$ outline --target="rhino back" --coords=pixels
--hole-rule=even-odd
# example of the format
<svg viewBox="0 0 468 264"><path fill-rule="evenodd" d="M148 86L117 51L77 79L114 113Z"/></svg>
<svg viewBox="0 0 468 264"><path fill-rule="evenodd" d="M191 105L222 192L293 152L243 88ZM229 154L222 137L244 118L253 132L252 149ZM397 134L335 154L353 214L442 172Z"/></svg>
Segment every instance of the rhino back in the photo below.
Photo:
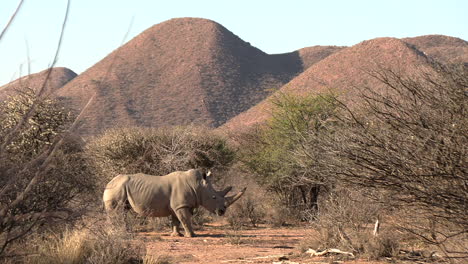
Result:
<svg viewBox="0 0 468 264"><path fill-rule="evenodd" d="M129 175L129 179L126 186L127 199L134 210L141 215L156 216L167 216L171 214L172 210L176 210L181 207L189 207L196 206L196 199L192 199L193 193L190 186L195 182L187 173L181 172L175 172L165 176L155 176L140 174Z"/></svg>

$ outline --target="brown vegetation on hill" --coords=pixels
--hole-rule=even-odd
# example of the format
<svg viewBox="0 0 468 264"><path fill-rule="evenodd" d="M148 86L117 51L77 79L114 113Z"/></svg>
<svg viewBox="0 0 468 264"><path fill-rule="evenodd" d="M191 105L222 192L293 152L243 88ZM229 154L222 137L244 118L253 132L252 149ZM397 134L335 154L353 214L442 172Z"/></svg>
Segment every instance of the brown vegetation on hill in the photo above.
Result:
<svg viewBox="0 0 468 264"><path fill-rule="evenodd" d="M20 78L5 85L0 88L0 101L4 100L10 95L19 89L27 87L36 90L43 86L48 74L49 69L37 73L28 75ZM78 75L71 70L67 68L61 67L52 68L52 69L46 83L44 87L44 94L49 94L53 93L58 89L70 81Z"/></svg>
<svg viewBox="0 0 468 264"><path fill-rule="evenodd" d="M137 126L148 127L160 127L192 124L213 127L221 126L236 129L260 122L268 116L270 105L266 99L276 91L299 93L333 91L346 100L352 100L357 91L353 86L377 85L376 80L366 73L379 67L397 69L403 71L423 65L429 66L433 61L448 63L466 63L468 59L468 43L461 39L439 35L432 35L401 39L381 38L365 41L351 47L327 46L314 46L283 54L269 55L245 42L221 25L209 20L196 18L177 18L151 27L75 78L76 74L65 68L54 68L46 87L46 92L55 94L78 112L90 101L80 120L79 134L94 135L109 128ZM0 88L0 100L27 81L29 87L39 87L44 82L46 70L17 80Z"/></svg>
<svg viewBox="0 0 468 264"><path fill-rule="evenodd" d="M311 66L301 74L282 87L279 91L283 93L304 94L317 94L328 92L338 95L340 99L346 102L354 102L359 92L358 87L370 86L376 89L382 84L368 73L383 68L389 68L404 72L412 71L417 67L430 67L431 63L430 59L418 50L401 40L393 38L378 38L371 40L365 41L351 47L343 49L331 55ZM227 122L222 128L234 131L240 129L247 128L254 124L260 123L267 119L270 115L270 110L272 106L270 97L250 109Z"/></svg>
<svg viewBox="0 0 468 264"><path fill-rule="evenodd" d="M304 51L273 55L269 55L245 42L222 26L210 20L194 18L181 18L170 20L152 27L142 33L92 67L61 89L57 95L68 101L79 111L95 93L95 97L85 113L80 131L84 134L95 134L107 128L133 126L158 127L193 124L217 127L238 114L248 109L271 94L272 89L277 89L304 70L303 64L307 66L334 52L335 48L319 47L308 53Z"/></svg>
<svg viewBox="0 0 468 264"><path fill-rule="evenodd" d="M427 36L422 36L410 38L406 38L402 39L404 41L415 46L418 49L423 52L427 55L443 63L464 63L468 62L468 42L464 40L458 38L441 35L425 35Z"/></svg>
<svg viewBox="0 0 468 264"><path fill-rule="evenodd" d="M304 48L298 50L299 54L300 57L303 63L303 66L304 70L308 69L309 67L327 57L330 55L339 51L347 47L335 46L313 46Z"/></svg>

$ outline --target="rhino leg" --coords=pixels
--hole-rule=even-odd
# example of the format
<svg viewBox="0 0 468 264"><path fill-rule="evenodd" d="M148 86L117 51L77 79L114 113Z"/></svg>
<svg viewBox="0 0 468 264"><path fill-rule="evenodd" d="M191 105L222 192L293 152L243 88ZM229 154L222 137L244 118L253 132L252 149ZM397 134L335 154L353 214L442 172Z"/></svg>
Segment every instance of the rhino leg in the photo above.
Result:
<svg viewBox="0 0 468 264"><path fill-rule="evenodd" d="M195 235L193 231L191 220L192 216L191 210L188 208L180 208L182 209L178 209L176 212L177 217L182 224L183 227L185 231L185 237L194 237Z"/></svg>
<svg viewBox="0 0 468 264"><path fill-rule="evenodd" d="M171 218L171 223L172 231L171 236L183 236L180 232L180 222L176 215L172 215Z"/></svg>

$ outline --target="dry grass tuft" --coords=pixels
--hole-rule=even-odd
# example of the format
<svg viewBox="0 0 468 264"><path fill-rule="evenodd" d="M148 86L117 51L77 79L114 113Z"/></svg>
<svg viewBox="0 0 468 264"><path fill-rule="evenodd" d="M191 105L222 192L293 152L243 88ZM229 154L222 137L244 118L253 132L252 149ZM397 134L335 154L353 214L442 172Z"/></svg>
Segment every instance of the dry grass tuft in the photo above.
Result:
<svg viewBox="0 0 468 264"><path fill-rule="evenodd" d="M38 245L36 254L27 258L26 262L34 264L85 263L107 263L111 264L126 263L141 263L140 251L143 250L137 246L132 245L133 237L129 234L111 226L102 226L91 229L79 228L65 231L62 235L57 237L52 234L46 237L38 238L35 244Z"/></svg>

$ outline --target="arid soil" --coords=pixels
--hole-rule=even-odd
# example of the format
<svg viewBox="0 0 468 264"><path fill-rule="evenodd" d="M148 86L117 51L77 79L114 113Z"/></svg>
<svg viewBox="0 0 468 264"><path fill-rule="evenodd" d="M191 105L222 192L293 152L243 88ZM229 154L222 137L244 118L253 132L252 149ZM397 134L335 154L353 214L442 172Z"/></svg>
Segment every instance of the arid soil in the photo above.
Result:
<svg viewBox="0 0 468 264"><path fill-rule="evenodd" d="M169 236L169 232L143 232L139 234L139 237L146 241L146 246L147 254L153 255L161 260L166 260L170 263L204 263L208 264L231 263L320 263L332 263L330 258L324 258L312 257L300 251L301 243L306 237L313 234L313 231L304 227L286 228L287 227L277 228L263 227L243 229L234 232L230 227L214 226L207 226L197 232L197 237L193 238L175 237ZM383 262L373 262L350 260L338 262L341 263L385 263Z"/></svg>

